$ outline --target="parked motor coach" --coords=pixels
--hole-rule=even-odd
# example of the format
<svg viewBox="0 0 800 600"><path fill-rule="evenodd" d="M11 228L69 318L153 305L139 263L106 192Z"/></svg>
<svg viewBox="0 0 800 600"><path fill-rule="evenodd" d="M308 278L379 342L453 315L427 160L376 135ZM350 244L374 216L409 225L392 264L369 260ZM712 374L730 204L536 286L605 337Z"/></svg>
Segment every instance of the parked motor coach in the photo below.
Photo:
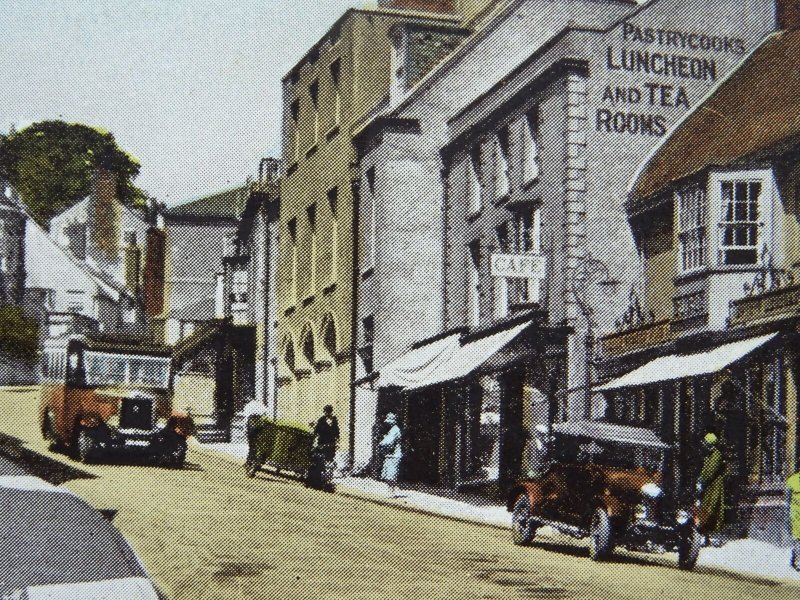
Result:
<svg viewBox="0 0 800 600"><path fill-rule="evenodd" d="M186 438L194 433L194 423L190 415L174 410L172 404L172 362L170 348L129 341L74 336L46 341L44 346L42 367L43 375L40 420L42 435L57 448L65 449L82 462L91 462L111 457L115 451L136 451L148 453L151 458L174 468L182 468L187 448Z"/></svg>

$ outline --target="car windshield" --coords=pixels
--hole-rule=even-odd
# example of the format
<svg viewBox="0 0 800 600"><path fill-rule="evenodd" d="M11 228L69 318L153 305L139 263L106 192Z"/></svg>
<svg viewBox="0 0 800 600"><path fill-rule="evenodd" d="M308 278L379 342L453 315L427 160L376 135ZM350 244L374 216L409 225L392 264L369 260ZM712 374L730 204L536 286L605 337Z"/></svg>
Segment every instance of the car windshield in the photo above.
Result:
<svg viewBox="0 0 800 600"><path fill-rule="evenodd" d="M140 385L149 387L166 388L168 383L170 359L165 357L142 356L86 351L85 357L86 381L88 385Z"/></svg>
<svg viewBox="0 0 800 600"><path fill-rule="evenodd" d="M663 454L661 449L641 445L609 442L604 440L597 440L590 438L565 435L554 435L553 456L555 461L563 463L580 464L595 464L624 469L634 469L641 468L651 471L660 470L662 466Z"/></svg>

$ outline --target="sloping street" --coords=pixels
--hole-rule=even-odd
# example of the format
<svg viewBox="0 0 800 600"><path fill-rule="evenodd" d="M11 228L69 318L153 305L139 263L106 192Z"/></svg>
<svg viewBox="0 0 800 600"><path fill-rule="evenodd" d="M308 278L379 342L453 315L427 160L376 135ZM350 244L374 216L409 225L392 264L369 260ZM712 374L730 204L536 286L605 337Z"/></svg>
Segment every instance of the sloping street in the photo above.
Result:
<svg viewBox="0 0 800 600"><path fill-rule="evenodd" d="M494 598L588 599L603 598L796 598L800 590L792 584L707 571L684 572L677 569L673 556L641 557L621 552L609 563L591 563L584 545L541 542L529 548L514 547L506 531L414 513L348 496L312 491L297 482L260 474L253 480L246 479L241 469L222 457L192 449L185 470L176 471L140 464L84 466L48 450L36 427L37 388L4 388L0 396L0 456L22 465L36 475L72 490L95 507L114 515L113 522L134 547L160 589L172 599L237 598Z"/></svg>

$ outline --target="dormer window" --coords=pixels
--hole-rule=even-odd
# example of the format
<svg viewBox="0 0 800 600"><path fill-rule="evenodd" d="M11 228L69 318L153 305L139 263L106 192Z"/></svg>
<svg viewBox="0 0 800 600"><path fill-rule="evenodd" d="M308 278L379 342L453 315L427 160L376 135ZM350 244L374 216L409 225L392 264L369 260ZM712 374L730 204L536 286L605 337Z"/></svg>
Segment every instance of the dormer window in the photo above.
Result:
<svg viewBox="0 0 800 600"><path fill-rule="evenodd" d="M719 262L725 265L749 265L756 264L758 260L759 216L759 202L762 191L762 184L760 180L734 180L721 182L721 200L722 218L720 222L720 237Z"/></svg>

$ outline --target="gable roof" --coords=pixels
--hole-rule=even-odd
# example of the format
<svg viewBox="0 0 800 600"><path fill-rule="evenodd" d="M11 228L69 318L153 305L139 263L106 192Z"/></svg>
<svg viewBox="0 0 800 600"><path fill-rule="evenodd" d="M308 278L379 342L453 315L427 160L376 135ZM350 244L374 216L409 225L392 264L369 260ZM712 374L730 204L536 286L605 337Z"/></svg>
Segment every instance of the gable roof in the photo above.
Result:
<svg viewBox="0 0 800 600"><path fill-rule="evenodd" d="M249 193L249 185L245 184L170 208L165 212L165 216L183 218L215 218L238 219L244 210Z"/></svg>
<svg viewBox="0 0 800 600"><path fill-rule="evenodd" d="M766 38L732 73L710 92L702 102L679 123L644 163L632 184L630 202L650 198L676 182L711 167L728 165L744 158L759 154L800 135L800 34L800 30L777 32Z"/></svg>

